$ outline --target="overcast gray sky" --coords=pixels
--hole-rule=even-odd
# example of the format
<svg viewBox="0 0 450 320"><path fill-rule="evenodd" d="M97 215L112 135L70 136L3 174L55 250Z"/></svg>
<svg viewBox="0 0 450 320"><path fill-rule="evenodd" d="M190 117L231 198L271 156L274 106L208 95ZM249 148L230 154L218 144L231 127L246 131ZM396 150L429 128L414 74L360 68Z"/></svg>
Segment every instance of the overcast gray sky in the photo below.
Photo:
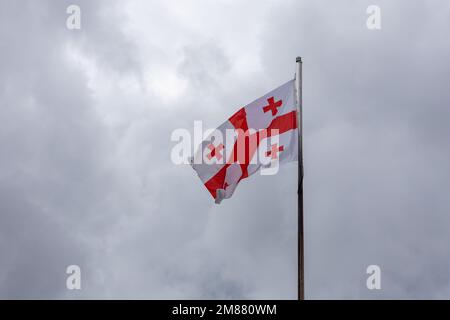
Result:
<svg viewBox="0 0 450 320"><path fill-rule="evenodd" d="M216 205L190 166L176 166L170 161L171 132L178 128L193 129L194 120L202 120L205 127L217 127L240 107L294 77L296 55L304 58L305 261L306 298L327 298L450 298L450 142L450 96L448 87L450 71L450 3L446 1L245 1L110 1L0 1L0 298L225 298L257 298L296 299L296 163L284 166L276 176L255 175L241 183L232 198ZM82 271L82 291L66 290L66 266L78 264ZM366 289L366 268L373 263L382 269L382 290ZM66 29L66 7L73 3L81 7L81 30ZM366 8L373 3L381 8L381 30L368 30Z"/></svg>

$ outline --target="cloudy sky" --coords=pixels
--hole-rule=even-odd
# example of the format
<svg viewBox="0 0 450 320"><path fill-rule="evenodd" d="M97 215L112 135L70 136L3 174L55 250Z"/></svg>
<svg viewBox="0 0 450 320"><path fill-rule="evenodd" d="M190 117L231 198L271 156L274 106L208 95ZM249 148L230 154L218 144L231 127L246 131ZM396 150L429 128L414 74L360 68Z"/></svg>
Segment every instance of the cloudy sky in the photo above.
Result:
<svg viewBox="0 0 450 320"><path fill-rule="evenodd" d="M250 298L296 299L297 287L296 163L284 166L276 176L254 176L240 184L233 197L216 206L191 167L174 165L170 160L171 134L177 128L193 129L194 120L202 120L205 127L217 127L240 107L294 77L296 55L304 58L305 258L306 297L310 299L450 298L450 140L450 96L448 87L450 71L450 3L446 1L261 1L100 1L25 1L1 0L0 13L0 298L60 298L217 299ZM66 266L78 264L82 271L82 290L66 290ZM366 267L373 264L381 266L382 290L366 289ZM68 30L66 7L76 3L81 9L81 30ZM373 3L381 8L381 30L368 30L366 8Z"/></svg>

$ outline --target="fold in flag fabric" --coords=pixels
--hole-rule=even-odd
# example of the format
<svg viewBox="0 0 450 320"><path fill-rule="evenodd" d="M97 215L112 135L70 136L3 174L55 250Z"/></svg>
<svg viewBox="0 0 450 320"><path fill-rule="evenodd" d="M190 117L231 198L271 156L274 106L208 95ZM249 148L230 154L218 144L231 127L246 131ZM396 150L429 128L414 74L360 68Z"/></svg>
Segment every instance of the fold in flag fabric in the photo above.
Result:
<svg viewBox="0 0 450 320"><path fill-rule="evenodd" d="M202 142L191 160L191 164L205 186L217 203L232 196L239 182L258 171L266 170L267 174L274 174L274 168L278 169L278 164L298 160L298 143L297 112L295 93L295 80L291 80L240 109L226 121L206 137Z"/></svg>

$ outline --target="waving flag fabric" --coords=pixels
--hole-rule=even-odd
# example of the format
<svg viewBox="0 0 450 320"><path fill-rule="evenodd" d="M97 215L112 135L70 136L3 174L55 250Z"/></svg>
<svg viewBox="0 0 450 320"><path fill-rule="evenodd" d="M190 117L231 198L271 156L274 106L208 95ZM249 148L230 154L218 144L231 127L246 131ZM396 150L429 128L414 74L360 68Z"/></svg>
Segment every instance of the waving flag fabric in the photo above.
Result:
<svg viewBox="0 0 450 320"><path fill-rule="evenodd" d="M240 181L260 170L264 169L269 173L278 168L278 164L298 160L298 145L297 110L295 96L295 80L291 80L279 87L240 109L225 122L210 134L201 144L192 160L191 164L205 186L217 203L220 203L223 199L231 197Z"/></svg>

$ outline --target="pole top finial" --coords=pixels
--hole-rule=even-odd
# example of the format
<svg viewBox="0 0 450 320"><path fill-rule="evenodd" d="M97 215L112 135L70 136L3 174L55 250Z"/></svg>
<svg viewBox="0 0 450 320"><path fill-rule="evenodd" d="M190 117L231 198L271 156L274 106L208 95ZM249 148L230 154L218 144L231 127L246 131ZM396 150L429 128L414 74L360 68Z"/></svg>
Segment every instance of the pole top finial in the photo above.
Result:
<svg viewBox="0 0 450 320"><path fill-rule="evenodd" d="M296 62L299 63L297 62L302 62L302 58L299 56L297 57L296 58Z"/></svg>

